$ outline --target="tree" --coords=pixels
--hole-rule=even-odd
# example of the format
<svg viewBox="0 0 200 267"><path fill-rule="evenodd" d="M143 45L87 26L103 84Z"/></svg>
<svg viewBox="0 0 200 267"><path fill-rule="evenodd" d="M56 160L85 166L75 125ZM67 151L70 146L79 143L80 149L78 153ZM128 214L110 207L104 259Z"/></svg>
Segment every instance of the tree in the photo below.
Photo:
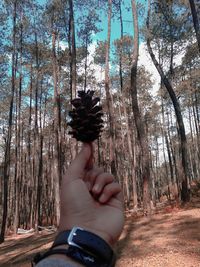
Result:
<svg viewBox="0 0 200 267"><path fill-rule="evenodd" d="M110 129L109 130L110 150L110 158L111 170L114 176L115 175L116 177L116 169L114 155L115 148L114 145L114 120L113 112L112 101L110 90L110 86L109 67L109 61L110 45L111 25L112 5L112 0L108 0L108 26L107 41L106 46L105 69L105 82L106 100L108 112L109 122Z"/></svg>
<svg viewBox="0 0 200 267"><path fill-rule="evenodd" d="M3 177L4 175L4 193L3 212L1 229L0 238L0 242L1 244L4 240L6 227L6 222L8 210L8 186L10 174L10 165L11 157L10 153L11 149L12 127L13 121L13 107L15 88L15 83L16 71L15 73L16 65L15 67L16 61L16 21L17 5L17 1L13 1L12 6L13 15L12 20L13 31L12 34L12 68L11 89L11 95L9 109L8 130L6 141L5 151L4 162Z"/></svg>
<svg viewBox="0 0 200 267"><path fill-rule="evenodd" d="M74 13L73 0L69 0L69 35L68 39L69 47L70 67L70 83L71 101L76 94L76 45L75 34L75 30Z"/></svg>
<svg viewBox="0 0 200 267"><path fill-rule="evenodd" d="M78 32L79 38L83 47L84 57L85 58L84 63L84 82L83 87L85 91L87 88L88 65L89 65L88 58L88 53L89 55L88 49L90 45L92 42L92 35L97 33L100 31L98 26L95 24L98 22L100 22L98 14L97 14L95 9L92 6L92 9L90 8L87 15L81 18L79 22L80 24L79 30Z"/></svg>
<svg viewBox="0 0 200 267"><path fill-rule="evenodd" d="M193 0L189 0L191 10L193 21L195 31L198 45L199 49L199 53L200 51L200 28L198 16L196 8L195 1Z"/></svg>
<svg viewBox="0 0 200 267"><path fill-rule="evenodd" d="M146 137L144 123L139 110L137 94L137 69L139 49L139 35L138 22L137 9L135 0L132 0L132 10L134 25L133 23L134 29L134 41L133 39L134 47L132 60L131 71L131 88L132 106L137 132L137 136L140 148L142 169L141 170L142 174L143 186L143 202L144 214L149 214L150 212L150 193L149 186L150 176L149 155L148 142Z"/></svg>
<svg viewBox="0 0 200 267"><path fill-rule="evenodd" d="M146 24L148 32L147 35L147 44L148 50L152 60L160 75L161 79L167 90L169 94L174 107L175 112L179 128L180 140L180 149L182 157L182 162L181 160L182 168L181 172L182 182L181 197L182 201L186 202L190 200L190 195L188 185L188 179L189 175L188 168L188 158L187 145L187 141L185 131L180 105L175 93L169 80L165 74L161 66L157 60L153 52L153 50L151 46L150 23L149 24L150 16L150 2L149 0L149 5L147 19Z"/></svg>

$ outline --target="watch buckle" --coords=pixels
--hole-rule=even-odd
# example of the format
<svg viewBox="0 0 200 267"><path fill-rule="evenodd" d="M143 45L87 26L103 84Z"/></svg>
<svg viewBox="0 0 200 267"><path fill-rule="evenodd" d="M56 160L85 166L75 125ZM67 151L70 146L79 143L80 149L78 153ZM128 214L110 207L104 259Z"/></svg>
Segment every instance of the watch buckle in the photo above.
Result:
<svg viewBox="0 0 200 267"><path fill-rule="evenodd" d="M82 247L81 247L74 242L73 240L74 236L78 235L77 234L78 229L79 230L83 231L83 228L77 227L73 227L69 235L67 240L69 245L75 247L80 248L78 249L82 249Z"/></svg>

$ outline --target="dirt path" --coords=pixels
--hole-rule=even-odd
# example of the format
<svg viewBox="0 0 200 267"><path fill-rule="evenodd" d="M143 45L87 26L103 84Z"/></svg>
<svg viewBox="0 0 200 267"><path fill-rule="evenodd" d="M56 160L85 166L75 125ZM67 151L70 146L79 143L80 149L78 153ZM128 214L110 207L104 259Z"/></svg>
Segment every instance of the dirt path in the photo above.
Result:
<svg viewBox="0 0 200 267"><path fill-rule="evenodd" d="M31 266L30 262L34 255L40 251L44 251L50 247L54 237L54 234L46 233L42 233L44 234L37 234L39 235L33 234L22 235L15 237L8 237L4 243L0 245L0 266L3 267L17 266L22 267L29 267Z"/></svg>
<svg viewBox="0 0 200 267"><path fill-rule="evenodd" d="M142 217L128 216L125 228L116 248L118 256L116 267L200 267L200 203L198 198L183 209L176 209L164 208L157 214L153 215L150 221ZM26 267L30 266L30 260L36 252L47 249L51 245L54 235L46 233L41 235L27 235L26 237L8 238L4 244L0 245L0 266L3 267L15 266Z"/></svg>
<svg viewBox="0 0 200 267"><path fill-rule="evenodd" d="M196 208L183 210L174 210L167 214L160 214L154 215L150 222L143 218L135 220L131 216L128 220L125 231L120 240L118 246L118 252L119 258L116 267L195 267L200 267L200 209Z"/></svg>

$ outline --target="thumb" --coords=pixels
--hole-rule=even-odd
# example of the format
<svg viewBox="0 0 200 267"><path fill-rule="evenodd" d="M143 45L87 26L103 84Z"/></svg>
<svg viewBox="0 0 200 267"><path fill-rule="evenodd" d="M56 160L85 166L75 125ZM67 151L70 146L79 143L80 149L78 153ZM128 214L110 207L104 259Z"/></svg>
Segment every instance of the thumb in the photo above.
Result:
<svg viewBox="0 0 200 267"><path fill-rule="evenodd" d="M70 175L70 177L69 178L74 180L75 179L79 178L83 178L84 172L88 167L88 165L91 159L92 153L92 148L91 144L85 143L84 143L80 152L79 153L72 162L68 170L68 175Z"/></svg>

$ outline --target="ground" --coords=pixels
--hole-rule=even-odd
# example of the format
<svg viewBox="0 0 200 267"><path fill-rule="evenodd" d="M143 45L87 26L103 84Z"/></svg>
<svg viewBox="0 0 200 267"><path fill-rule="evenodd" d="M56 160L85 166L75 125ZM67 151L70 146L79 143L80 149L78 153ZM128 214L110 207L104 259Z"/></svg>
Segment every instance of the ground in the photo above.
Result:
<svg viewBox="0 0 200 267"><path fill-rule="evenodd" d="M162 213L153 215L151 220L140 218L135 219L130 216L127 221L124 232L118 244L118 255L119 259L116 266L119 267L182 267L196 267L200 266L200 203L199 206L181 209L174 208L170 210L164 210Z"/></svg>
<svg viewBox="0 0 200 267"><path fill-rule="evenodd" d="M116 251L118 259L116 267L196 267L200 266L200 197L194 197L190 203L183 207L173 207L169 205L160 204L150 219L144 217L139 214L127 213L127 217L125 227L120 239L116 247ZM24 236L17 236L8 237L4 243L0 245L0 266L3 267L15 266L26 267L31 266L30 261L34 254L39 251L43 251L49 247L55 235L44 231L42 234L31 234Z"/></svg>

